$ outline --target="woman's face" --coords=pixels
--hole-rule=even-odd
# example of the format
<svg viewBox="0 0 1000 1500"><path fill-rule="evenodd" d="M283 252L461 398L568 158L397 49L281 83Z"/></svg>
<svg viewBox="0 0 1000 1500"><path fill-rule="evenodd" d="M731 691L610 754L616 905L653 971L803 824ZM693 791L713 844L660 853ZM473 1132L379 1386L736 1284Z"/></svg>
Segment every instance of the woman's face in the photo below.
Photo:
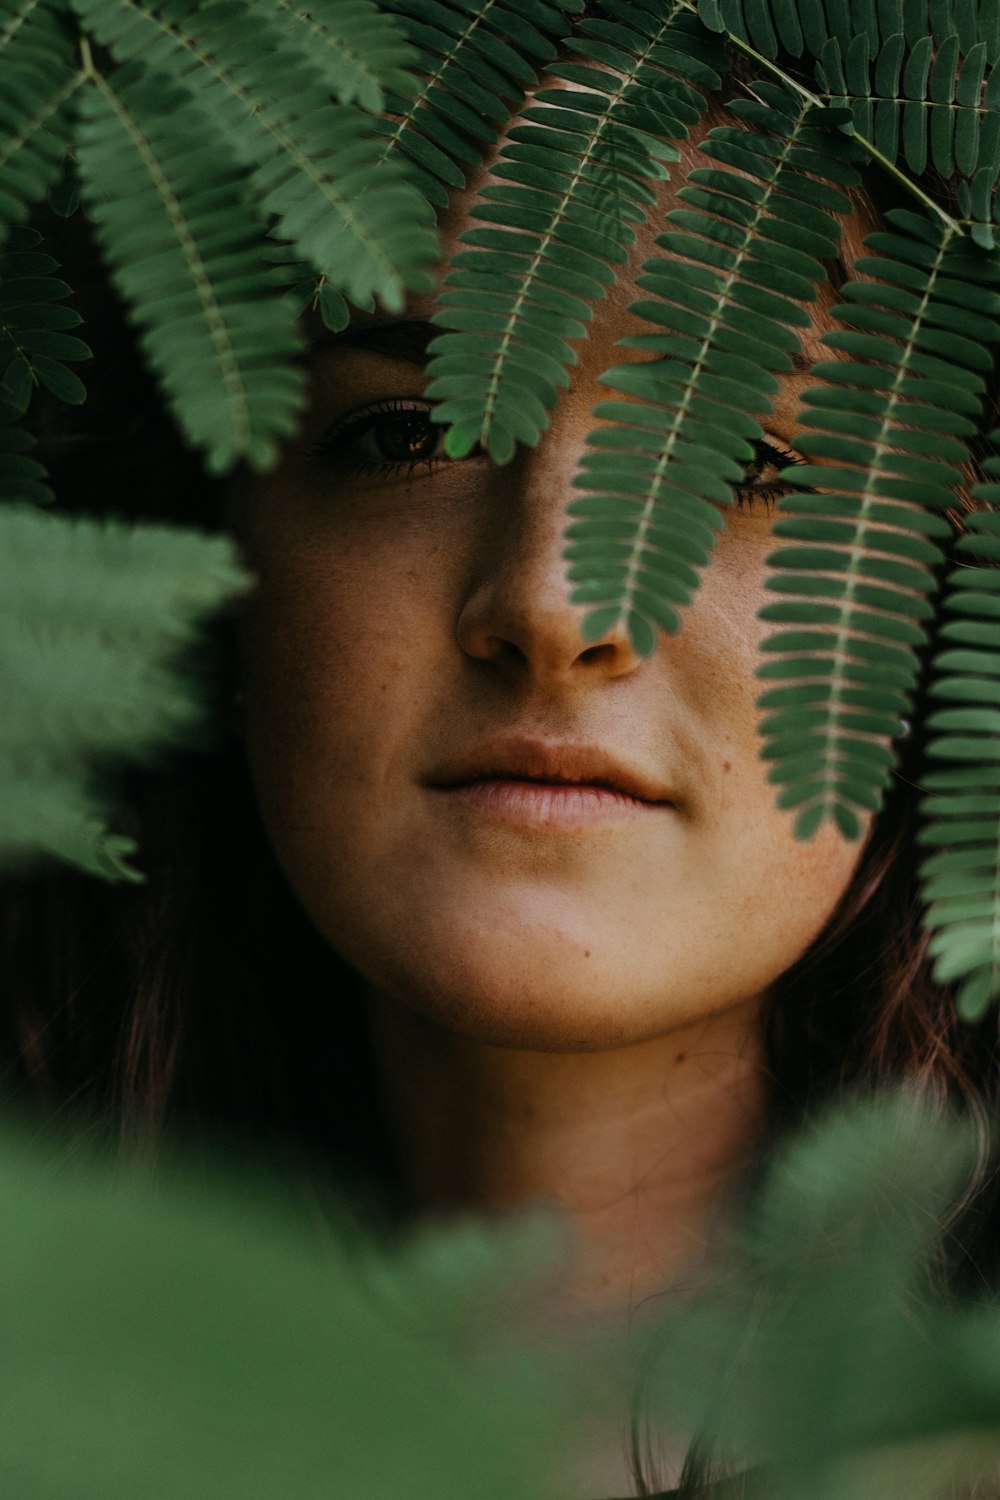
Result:
<svg viewBox="0 0 1000 1500"><path fill-rule="evenodd" d="M233 488L229 515L261 584L241 621L245 745L267 833L292 889L323 936L379 991L468 1037L503 1045L559 1050L603 1048L643 1040L731 1007L756 1004L822 928L855 869L860 850L827 826L812 843L797 842L760 763L755 696L774 493L768 472L749 478L679 635L663 638L654 657L640 660L618 629L588 644L580 636L581 609L568 604L562 530L603 369L640 354L616 348L616 340L639 327L626 311L631 281L656 248L649 230L639 234L629 275L595 312L591 332L543 442L501 469L479 456L451 463L426 415L422 351L433 301L413 302L400 320L376 315L316 349L310 410L302 432L273 473ZM803 374L788 378L767 429L776 450L793 447ZM446 244L467 224L467 198L452 205ZM821 304L811 338L830 325ZM663 199L670 208L683 163Z"/></svg>

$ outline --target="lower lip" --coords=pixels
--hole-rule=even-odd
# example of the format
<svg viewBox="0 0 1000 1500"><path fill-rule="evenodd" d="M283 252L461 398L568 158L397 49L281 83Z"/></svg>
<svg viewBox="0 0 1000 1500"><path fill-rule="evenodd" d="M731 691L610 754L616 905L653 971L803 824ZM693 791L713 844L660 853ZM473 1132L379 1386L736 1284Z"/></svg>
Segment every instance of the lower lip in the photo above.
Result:
<svg viewBox="0 0 1000 1500"><path fill-rule="evenodd" d="M645 817L664 810L669 804L647 802L611 788L589 784L568 784L506 779L486 779L480 781L433 789L452 804L485 817L510 824L548 828L575 828Z"/></svg>

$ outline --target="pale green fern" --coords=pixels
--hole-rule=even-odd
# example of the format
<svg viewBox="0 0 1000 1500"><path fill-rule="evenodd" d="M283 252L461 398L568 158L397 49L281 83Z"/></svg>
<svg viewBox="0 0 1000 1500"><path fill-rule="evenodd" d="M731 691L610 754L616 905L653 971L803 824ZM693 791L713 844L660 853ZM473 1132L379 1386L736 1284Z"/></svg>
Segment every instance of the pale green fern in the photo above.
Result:
<svg viewBox="0 0 1000 1500"><path fill-rule="evenodd" d="M58 856L93 873L110 878L142 878L127 862L136 845L107 831L103 811L107 801L100 777L109 765L146 757L153 749L190 740L204 713L203 695L183 667L182 651L196 640L203 618L248 584L228 541L168 528L59 518L26 506L0 505L0 702L0 864L22 864L44 853Z"/></svg>

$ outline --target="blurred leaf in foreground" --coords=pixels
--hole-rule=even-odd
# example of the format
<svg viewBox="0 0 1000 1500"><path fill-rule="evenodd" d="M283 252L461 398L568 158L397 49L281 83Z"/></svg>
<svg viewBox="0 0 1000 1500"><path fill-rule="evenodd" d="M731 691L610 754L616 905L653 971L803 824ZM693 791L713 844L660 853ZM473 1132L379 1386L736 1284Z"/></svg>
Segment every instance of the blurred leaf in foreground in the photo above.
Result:
<svg viewBox="0 0 1000 1500"><path fill-rule="evenodd" d="M247 1172L160 1168L155 1191L93 1161L55 1167L51 1154L8 1131L0 1139L0 1273L4 1378L0 1393L0 1494L30 1500L297 1500L539 1500L560 1494L551 1460L579 1379L564 1360L530 1353L508 1329L519 1324L510 1300L551 1274L553 1242L543 1226L418 1237L396 1252L362 1239L345 1212L321 1235Z"/></svg>
<svg viewBox="0 0 1000 1500"><path fill-rule="evenodd" d="M830 1114L797 1137L778 1154L757 1196L731 1264L698 1303L668 1316L653 1338L655 1407L673 1417L684 1412L727 1466L749 1468L746 1495L793 1500L929 1500L984 1476L1000 1476L1000 1309L991 1303L945 1296L937 1274L940 1230L968 1179L973 1144L967 1129L904 1095Z"/></svg>
<svg viewBox="0 0 1000 1500"><path fill-rule="evenodd" d="M204 718L203 692L183 653L196 639L206 617L249 585L230 541L176 528L59 517L25 505L0 506L0 845L0 863L22 863L41 854L54 855L106 879L141 878L127 862L135 843L107 832L104 797L96 777L110 765L145 758L152 749L192 739Z"/></svg>

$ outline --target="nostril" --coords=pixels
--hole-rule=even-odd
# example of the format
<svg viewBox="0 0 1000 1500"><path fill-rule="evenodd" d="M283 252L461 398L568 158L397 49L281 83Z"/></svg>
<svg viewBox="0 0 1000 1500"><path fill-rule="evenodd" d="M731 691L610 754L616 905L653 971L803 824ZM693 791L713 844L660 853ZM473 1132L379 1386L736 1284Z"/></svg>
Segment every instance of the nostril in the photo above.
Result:
<svg viewBox="0 0 1000 1500"><path fill-rule="evenodd" d="M515 642L503 637L494 637L494 649L493 660L505 666L521 669L528 665L528 655L524 649Z"/></svg>
<svg viewBox="0 0 1000 1500"><path fill-rule="evenodd" d="M597 643L584 648L580 653L579 660L585 664L597 664L607 657L608 653L614 651L614 646L608 643Z"/></svg>

